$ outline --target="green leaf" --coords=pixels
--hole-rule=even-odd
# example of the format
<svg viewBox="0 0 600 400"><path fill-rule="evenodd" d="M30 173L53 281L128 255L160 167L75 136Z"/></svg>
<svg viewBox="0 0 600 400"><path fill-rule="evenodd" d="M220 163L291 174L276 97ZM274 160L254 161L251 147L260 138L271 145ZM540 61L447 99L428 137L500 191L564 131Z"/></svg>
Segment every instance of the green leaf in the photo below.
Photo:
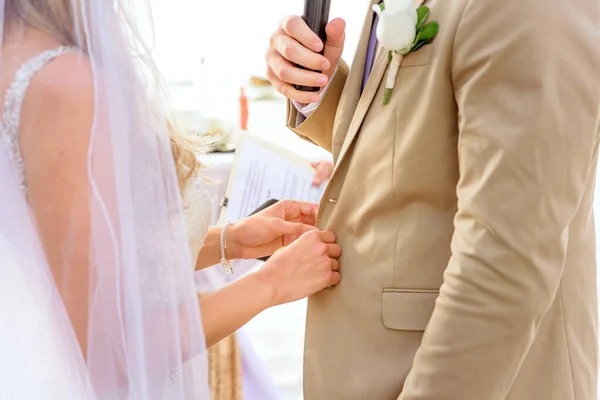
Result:
<svg viewBox="0 0 600 400"><path fill-rule="evenodd" d="M436 21L432 21L423 26L419 32L417 38L415 42L417 44L422 41L429 41L433 40L439 31L439 25Z"/></svg>
<svg viewBox="0 0 600 400"><path fill-rule="evenodd" d="M421 6L417 10L416 9L418 18L416 26L416 31L419 32L423 26L428 17L430 13L430 9L426 6Z"/></svg>
<svg viewBox="0 0 600 400"><path fill-rule="evenodd" d="M388 53L388 64L391 63L391 62L393 58L393 53L394 52L390 51Z"/></svg>
<svg viewBox="0 0 600 400"><path fill-rule="evenodd" d="M432 42L432 40L428 40L430 41L421 41L417 43L412 47L410 52L415 52L425 45L426 45Z"/></svg>
<svg viewBox="0 0 600 400"><path fill-rule="evenodd" d="M432 21L427 24L418 32L414 42L409 52L414 52L418 50L425 45L430 44L435 38L439 31L439 25L436 21Z"/></svg>
<svg viewBox="0 0 600 400"><path fill-rule="evenodd" d="M379 6L382 12L383 11L385 10L385 5L382 1L379 5Z"/></svg>

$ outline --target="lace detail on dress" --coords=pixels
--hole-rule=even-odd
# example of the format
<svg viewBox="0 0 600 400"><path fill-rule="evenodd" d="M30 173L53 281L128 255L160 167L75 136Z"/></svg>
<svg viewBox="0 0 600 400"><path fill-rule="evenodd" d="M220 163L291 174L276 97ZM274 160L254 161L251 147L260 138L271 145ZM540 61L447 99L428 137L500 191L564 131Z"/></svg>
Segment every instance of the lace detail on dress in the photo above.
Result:
<svg viewBox="0 0 600 400"><path fill-rule="evenodd" d="M211 220L210 193L205 180L200 173L197 173L191 177L182 194L183 202L183 206L192 256L195 262L199 252L202 247L210 225Z"/></svg>
<svg viewBox="0 0 600 400"><path fill-rule="evenodd" d="M48 50L32 58L23 64L17 72L5 95L3 115L0 125L0 142L7 152L10 160L19 180L24 194L27 190L27 185L25 172L18 137L20 126L20 120L23 101L31 80L35 74L41 70L44 66L55 58L65 53L78 51L76 49L64 46L54 49Z"/></svg>

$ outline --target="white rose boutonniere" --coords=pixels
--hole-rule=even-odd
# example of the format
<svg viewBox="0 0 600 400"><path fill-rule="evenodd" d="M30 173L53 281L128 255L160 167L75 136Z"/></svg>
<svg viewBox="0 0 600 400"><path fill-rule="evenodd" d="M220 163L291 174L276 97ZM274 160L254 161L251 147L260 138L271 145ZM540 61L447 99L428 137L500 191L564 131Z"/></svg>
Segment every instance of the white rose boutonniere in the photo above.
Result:
<svg viewBox="0 0 600 400"><path fill-rule="evenodd" d="M388 62L391 63L386 81L384 97L381 104L387 105L389 103L403 56L420 48L424 45L432 42L439 30L439 24L434 21L426 23L430 10L427 6L422 6L418 8L414 7L412 0L386 0L379 5L374 5L373 10L380 16L376 34L379 42L388 52Z"/></svg>

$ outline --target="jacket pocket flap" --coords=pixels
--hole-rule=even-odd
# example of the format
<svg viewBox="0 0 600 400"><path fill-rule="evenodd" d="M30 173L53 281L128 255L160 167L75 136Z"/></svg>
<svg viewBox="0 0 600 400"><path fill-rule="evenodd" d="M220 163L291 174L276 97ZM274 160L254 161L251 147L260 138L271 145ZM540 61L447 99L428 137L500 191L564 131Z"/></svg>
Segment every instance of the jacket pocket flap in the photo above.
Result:
<svg viewBox="0 0 600 400"><path fill-rule="evenodd" d="M382 310L384 326L390 329L410 331L424 331L432 315L439 292L435 291L402 290L400 289L384 289L382 297Z"/></svg>
<svg viewBox="0 0 600 400"><path fill-rule="evenodd" d="M403 58L401 65L403 67L418 66L427 65L431 63L434 50L434 44L429 44L425 45L416 51L407 54Z"/></svg>

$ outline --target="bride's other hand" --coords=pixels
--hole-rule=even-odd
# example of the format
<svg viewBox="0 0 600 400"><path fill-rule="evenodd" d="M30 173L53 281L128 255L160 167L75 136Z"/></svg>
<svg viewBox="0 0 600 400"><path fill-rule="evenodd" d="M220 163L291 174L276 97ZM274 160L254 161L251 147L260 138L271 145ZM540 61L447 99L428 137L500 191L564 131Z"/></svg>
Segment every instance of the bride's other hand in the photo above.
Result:
<svg viewBox="0 0 600 400"><path fill-rule="evenodd" d="M333 173L334 167L333 163L330 161L324 160L326 161L320 161L311 163L312 167L315 169L315 173L312 184L317 187L328 181L331 177Z"/></svg>
<svg viewBox="0 0 600 400"><path fill-rule="evenodd" d="M289 245L305 233L314 229L318 205L309 203L287 200L282 200L255 215L244 219L232 225L228 237L230 252L228 259L251 259L269 256L281 248Z"/></svg>
<svg viewBox="0 0 600 400"><path fill-rule="evenodd" d="M341 256L342 250L340 246L336 244L336 237L332 232L315 230L305 233L291 245L276 252L265 264L263 268L256 273L269 288L273 296L273 305L278 305L299 300L320 291L325 288L337 285L341 278L339 271L339 264L337 259Z"/></svg>

